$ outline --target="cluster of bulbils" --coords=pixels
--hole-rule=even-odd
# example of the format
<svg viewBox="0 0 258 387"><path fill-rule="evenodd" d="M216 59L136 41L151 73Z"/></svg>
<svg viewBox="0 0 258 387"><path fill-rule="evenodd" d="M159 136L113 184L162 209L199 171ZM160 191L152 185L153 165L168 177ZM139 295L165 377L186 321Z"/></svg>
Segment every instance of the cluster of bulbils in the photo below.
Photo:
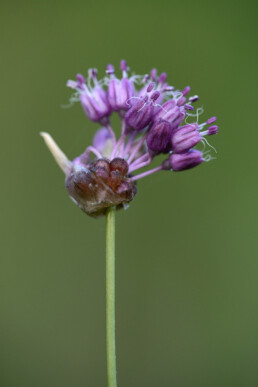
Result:
<svg viewBox="0 0 258 387"><path fill-rule="evenodd" d="M68 81L67 85L76 91L70 101L80 101L87 116L91 121L97 122L102 126L95 134L92 145L86 148L85 153L70 162L47 133L42 134L57 161L66 174L66 187L71 197L81 209L91 216L97 216L105 213L106 209L111 206L122 207L131 201L136 193L135 181L146 176L161 170L167 170L180 171L192 168L209 159L209 154L192 148L199 144L207 142L204 136L217 134L218 128L214 123L217 117L212 117L202 124L198 123L200 108L195 113L193 103L199 99L197 95L187 98L190 89L189 85L181 91L176 90L167 83L167 76L165 72L158 76L156 69L152 69L149 75L141 76L133 75L129 77L127 63L122 59L120 66L122 73L122 79L117 79L113 65L108 65L104 79L98 81L96 69L90 69L87 80L79 73L75 81ZM121 120L121 136L117 139L109 120L112 112L116 112ZM159 154L167 154L165 160L158 166L136 175L136 171L151 164L152 160ZM191 117L197 122L187 123ZM57 151L61 152L58 157Z"/></svg>

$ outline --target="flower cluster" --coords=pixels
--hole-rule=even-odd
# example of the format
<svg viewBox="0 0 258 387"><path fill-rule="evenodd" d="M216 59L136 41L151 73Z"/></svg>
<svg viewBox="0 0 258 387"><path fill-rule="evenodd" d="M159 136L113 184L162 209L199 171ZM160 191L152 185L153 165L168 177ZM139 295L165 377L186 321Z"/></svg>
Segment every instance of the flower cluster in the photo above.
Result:
<svg viewBox="0 0 258 387"><path fill-rule="evenodd" d="M208 143L205 137L218 133L218 128L214 123L217 117L212 117L205 122L200 124L198 119L202 109L198 108L195 113L194 103L199 99L196 95L188 97L190 90L189 85L180 91L168 84L166 73L157 74L157 69L152 69L148 75L141 76L135 75L129 76L129 70L126 63L123 59L119 67L122 73L121 79L116 77L113 65L107 65L106 76L101 80L97 80L97 69L90 69L86 80L82 75L78 74L75 81L69 80L67 85L76 91L70 101L80 101L85 113L90 120L98 123L102 126L95 134L92 145L88 146L83 154L72 162L62 159L61 167L66 174L66 186L70 196L86 213L92 216L97 216L105 213L106 209L111 206L122 206L132 200L136 192L135 182L144 177L162 170L182 171L194 167L211 158L207 153L193 148L200 143ZM110 123L110 115L115 111L121 119L121 132L118 139ZM134 174L140 169L150 165L155 157L161 154L167 155L159 166L146 170L142 173ZM43 134L48 146L52 140L48 134ZM194 122L188 122L191 117ZM58 162L58 158L52 151Z"/></svg>

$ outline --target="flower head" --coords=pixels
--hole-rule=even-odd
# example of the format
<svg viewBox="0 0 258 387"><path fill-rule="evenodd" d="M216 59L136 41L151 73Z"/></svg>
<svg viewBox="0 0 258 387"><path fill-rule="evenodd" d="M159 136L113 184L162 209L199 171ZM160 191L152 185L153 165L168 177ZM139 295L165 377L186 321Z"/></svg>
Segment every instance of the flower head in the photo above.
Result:
<svg viewBox="0 0 258 387"><path fill-rule="evenodd" d="M202 109L198 108L195 113L194 103L200 98L196 95L188 98L190 90L189 85L180 91L167 83L167 76L165 72L158 76L156 69L152 69L149 75L139 76L135 75L129 76L129 68L124 60L119 64L122 75L121 79L116 77L113 65L107 65L106 76L101 80L97 80L97 70L89 69L88 80L78 73L76 81L68 81L67 85L76 91L71 100L80 102L86 114L91 121L98 122L103 126L95 133L92 144L81 155L70 162L58 147L50 135L42 132L45 141L66 176L65 184L68 192L73 201L85 212L94 217L104 214L109 206L126 207L136 194L136 181L144 177L162 170L180 171L192 168L211 158L206 152L193 148L199 144L208 144L206 137L217 133L219 127L214 124L216 117L212 117L203 123L197 123ZM115 111L119 115L121 122L121 132L117 139L108 117ZM135 172L142 168L150 166L154 158L160 154L168 154L158 167L148 169L141 173ZM192 118L192 123L187 121Z"/></svg>

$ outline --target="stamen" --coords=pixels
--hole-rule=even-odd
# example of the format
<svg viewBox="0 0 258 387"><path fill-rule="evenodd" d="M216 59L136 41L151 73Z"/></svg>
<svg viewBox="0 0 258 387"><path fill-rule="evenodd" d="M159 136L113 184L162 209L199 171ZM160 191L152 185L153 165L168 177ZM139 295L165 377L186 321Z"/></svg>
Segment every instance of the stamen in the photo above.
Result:
<svg viewBox="0 0 258 387"><path fill-rule="evenodd" d="M121 72L122 71L127 71L128 67L127 69L127 64L125 60L121 60L120 65Z"/></svg>
<svg viewBox="0 0 258 387"><path fill-rule="evenodd" d="M186 104L185 103L184 108L187 110L193 111L194 109L194 107L192 105Z"/></svg>
<svg viewBox="0 0 258 387"><path fill-rule="evenodd" d="M189 98L190 103L191 102L195 102L200 99L199 98L199 97L200 96L196 95Z"/></svg>
<svg viewBox="0 0 258 387"><path fill-rule="evenodd" d="M85 84L85 79L82 74L77 74L76 77L78 84L79 88L80 87L84 84Z"/></svg>
<svg viewBox="0 0 258 387"><path fill-rule="evenodd" d="M109 75L114 74L115 70L113 65L112 64L108 64L106 69L106 73Z"/></svg>
<svg viewBox="0 0 258 387"><path fill-rule="evenodd" d="M159 91L155 91L151 96L150 98L153 102L159 98L160 94L160 92Z"/></svg>
<svg viewBox="0 0 258 387"><path fill-rule="evenodd" d="M162 84L166 82L167 76L168 75L164 72L162 73L161 73L159 78L158 81L158 82Z"/></svg>
<svg viewBox="0 0 258 387"><path fill-rule="evenodd" d="M185 87L182 91L182 95L185 96L189 93L191 88L189 87L191 86L189 86Z"/></svg>
<svg viewBox="0 0 258 387"><path fill-rule="evenodd" d="M217 120L217 117L214 116L214 117L209 118L206 123L208 125L209 125Z"/></svg>
<svg viewBox="0 0 258 387"><path fill-rule="evenodd" d="M174 87L172 86L168 86L162 90L165 92L170 92L174 90Z"/></svg>
<svg viewBox="0 0 258 387"><path fill-rule="evenodd" d="M209 135L217 134L218 130L218 126L217 125L214 125L209 127L208 128L207 130L208 134Z"/></svg>
<svg viewBox="0 0 258 387"><path fill-rule="evenodd" d="M90 70L89 68L88 74L90 78L94 80L95 79L97 78L97 69L93 68L91 68Z"/></svg>
<svg viewBox="0 0 258 387"><path fill-rule="evenodd" d="M150 76L147 74L145 74L142 79L142 83L144 84L147 83L148 79L149 81Z"/></svg>
<svg viewBox="0 0 258 387"><path fill-rule="evenodd" d="M151 92L155 86L155 85L152 81L147 88L147 93Z"/></svg>
<svg viewBox="0 0 258 387"><path fill-rule="evenodd" d="M156 81L157 77L157 70L158 69L154 68L150 71L150 78L154 81Z"/></svg>

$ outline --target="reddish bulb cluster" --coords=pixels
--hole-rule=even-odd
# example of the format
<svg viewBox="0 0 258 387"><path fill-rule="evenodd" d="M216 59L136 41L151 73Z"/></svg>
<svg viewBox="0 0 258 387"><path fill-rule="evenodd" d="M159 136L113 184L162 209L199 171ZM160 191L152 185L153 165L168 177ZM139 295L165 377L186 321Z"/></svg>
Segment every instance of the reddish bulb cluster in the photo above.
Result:
<svg viewBox="0 0 258 387"><path fill-rule="evenodd" d="M113 206L122 207L122 205L131 201L134 197L136 193L136 185L128 176L128 163L123 159L118 157L110 160L103 158L97 160L86 167L81 163L75 163L71 172L66 181L66 186L71 197L76 200L79 207L89 215L96 217L96 216L103 215L108 207Z"/></svg>

